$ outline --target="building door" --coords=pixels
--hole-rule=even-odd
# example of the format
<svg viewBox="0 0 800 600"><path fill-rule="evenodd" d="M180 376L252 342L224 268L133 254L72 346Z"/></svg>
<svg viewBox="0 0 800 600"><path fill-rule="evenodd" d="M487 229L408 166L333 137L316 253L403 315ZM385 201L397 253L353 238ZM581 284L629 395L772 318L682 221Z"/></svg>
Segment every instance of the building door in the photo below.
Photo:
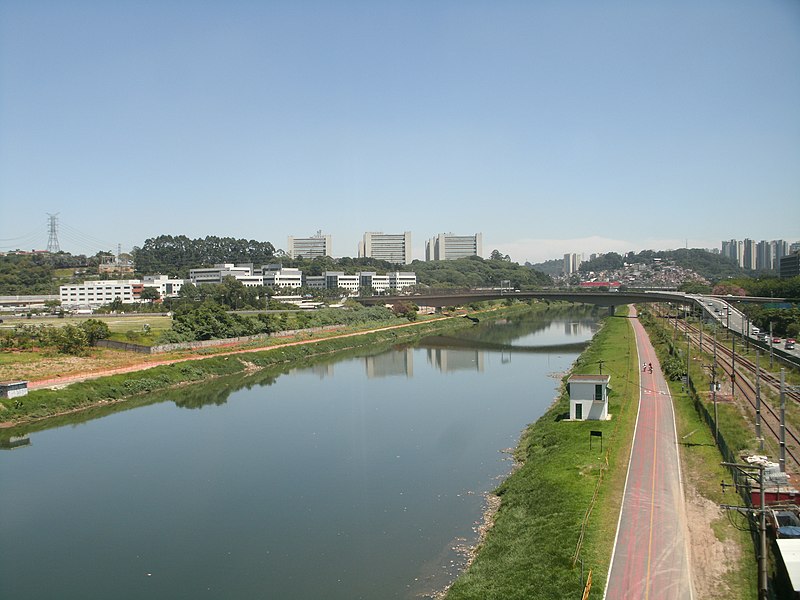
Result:
<svg viewBox="0 0 800 600"><path fill-rule="evenodd" d="M575 419L577 420L581 420L583 419L582 414L582 407L583 409L582 403L576 403L575 408Z"/></svg>

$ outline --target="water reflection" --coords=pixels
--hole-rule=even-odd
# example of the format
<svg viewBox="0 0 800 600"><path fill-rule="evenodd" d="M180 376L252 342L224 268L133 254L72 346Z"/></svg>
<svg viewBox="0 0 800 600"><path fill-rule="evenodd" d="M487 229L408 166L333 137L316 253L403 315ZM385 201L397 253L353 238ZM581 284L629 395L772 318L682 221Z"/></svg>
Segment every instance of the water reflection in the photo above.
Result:
<svg viewBox="0 0 800 600"><path fill-rule="evenodd" d="M427 348L427 356L428 362L444 373L448 373L462 370L484 372L484 352L480 351L451 350L444 348Z"/></svg>
<svg viewBox="0 0 800 600"><path fill-rule="evenodd" d="M0 449L10 450L30 445L31 443L29 436L23 436L7 435L9 436L0 435Z"/></svg>
<svg viewBox="0 0 800 600"><path fill-rule="evenodd" d="M410 347L391 351L376 355L368 356L364 358L366 374L368 379L396 376L404 376L409 378L413 376L413 349Z"/></svg>

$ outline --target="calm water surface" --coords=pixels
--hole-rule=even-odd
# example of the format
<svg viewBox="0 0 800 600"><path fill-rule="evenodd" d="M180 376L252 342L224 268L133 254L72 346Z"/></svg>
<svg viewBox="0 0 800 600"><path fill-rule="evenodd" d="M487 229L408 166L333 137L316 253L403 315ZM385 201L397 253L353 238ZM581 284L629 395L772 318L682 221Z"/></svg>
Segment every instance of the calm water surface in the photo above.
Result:
<svg viewBox="0 0 800 600"><path fill-rule="evenodd" d="M485 506L484 497L512 467L504 450L514 446L524 426L538 418L553 400L559 375L569 368L580 350L566 345L589 340L597 323L586 311L484 325L459 334L459 340L442 340L368 356L350 357L280 374L173 391L167 400L90 421L29 434L29 444L0 452L0 488L3 500L0 515L0 597L78 599L108 598L343 599L415 598L448 584L464 560L454 548L475 542L474 528Z"/></svg>

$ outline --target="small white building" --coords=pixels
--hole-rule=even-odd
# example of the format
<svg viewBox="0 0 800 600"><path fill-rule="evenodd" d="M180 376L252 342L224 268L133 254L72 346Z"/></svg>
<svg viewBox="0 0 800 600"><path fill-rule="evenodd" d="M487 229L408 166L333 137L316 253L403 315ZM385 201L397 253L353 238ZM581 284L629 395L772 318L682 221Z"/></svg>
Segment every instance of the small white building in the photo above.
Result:
<svg viewBox="0 0 800 600"><path fill-rule="evenodd" d="M610 375L571 375L567 382L567 388L570 399L570 420L608 420L608 394Z"/></svg>
<svg viewBox="0 0 800 600"><path fill-rule="evenodd" d="M19 381L12 381L0 382L0 398L13 398L25 396L28 392L28 382L23 380Z"/></svg>

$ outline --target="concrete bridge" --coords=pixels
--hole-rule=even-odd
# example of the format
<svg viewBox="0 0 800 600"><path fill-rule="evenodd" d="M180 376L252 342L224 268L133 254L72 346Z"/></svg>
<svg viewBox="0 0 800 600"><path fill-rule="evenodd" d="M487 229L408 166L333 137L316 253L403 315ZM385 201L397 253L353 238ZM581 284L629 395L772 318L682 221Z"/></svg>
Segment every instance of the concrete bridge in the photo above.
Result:
<svg viewBox="0 0 800 600"><path fill-rule="evenodd" d="M781 298L771 298L731 296L706 296L688 295L680 292L658 291L638 291L552 290L526 291L504 290L489 291L485 290L445 292L399 296L376 296L355 298L364 305L391 304L402 302L412 302L419 306L434 307L458 306L482 301L511 298L523 300L540 299L592 304L605 307L610 307L634 303L671 302L681 304L701 304L705 298L717 298L727 301L767 303L780 302L786 300Z"/></svg>

